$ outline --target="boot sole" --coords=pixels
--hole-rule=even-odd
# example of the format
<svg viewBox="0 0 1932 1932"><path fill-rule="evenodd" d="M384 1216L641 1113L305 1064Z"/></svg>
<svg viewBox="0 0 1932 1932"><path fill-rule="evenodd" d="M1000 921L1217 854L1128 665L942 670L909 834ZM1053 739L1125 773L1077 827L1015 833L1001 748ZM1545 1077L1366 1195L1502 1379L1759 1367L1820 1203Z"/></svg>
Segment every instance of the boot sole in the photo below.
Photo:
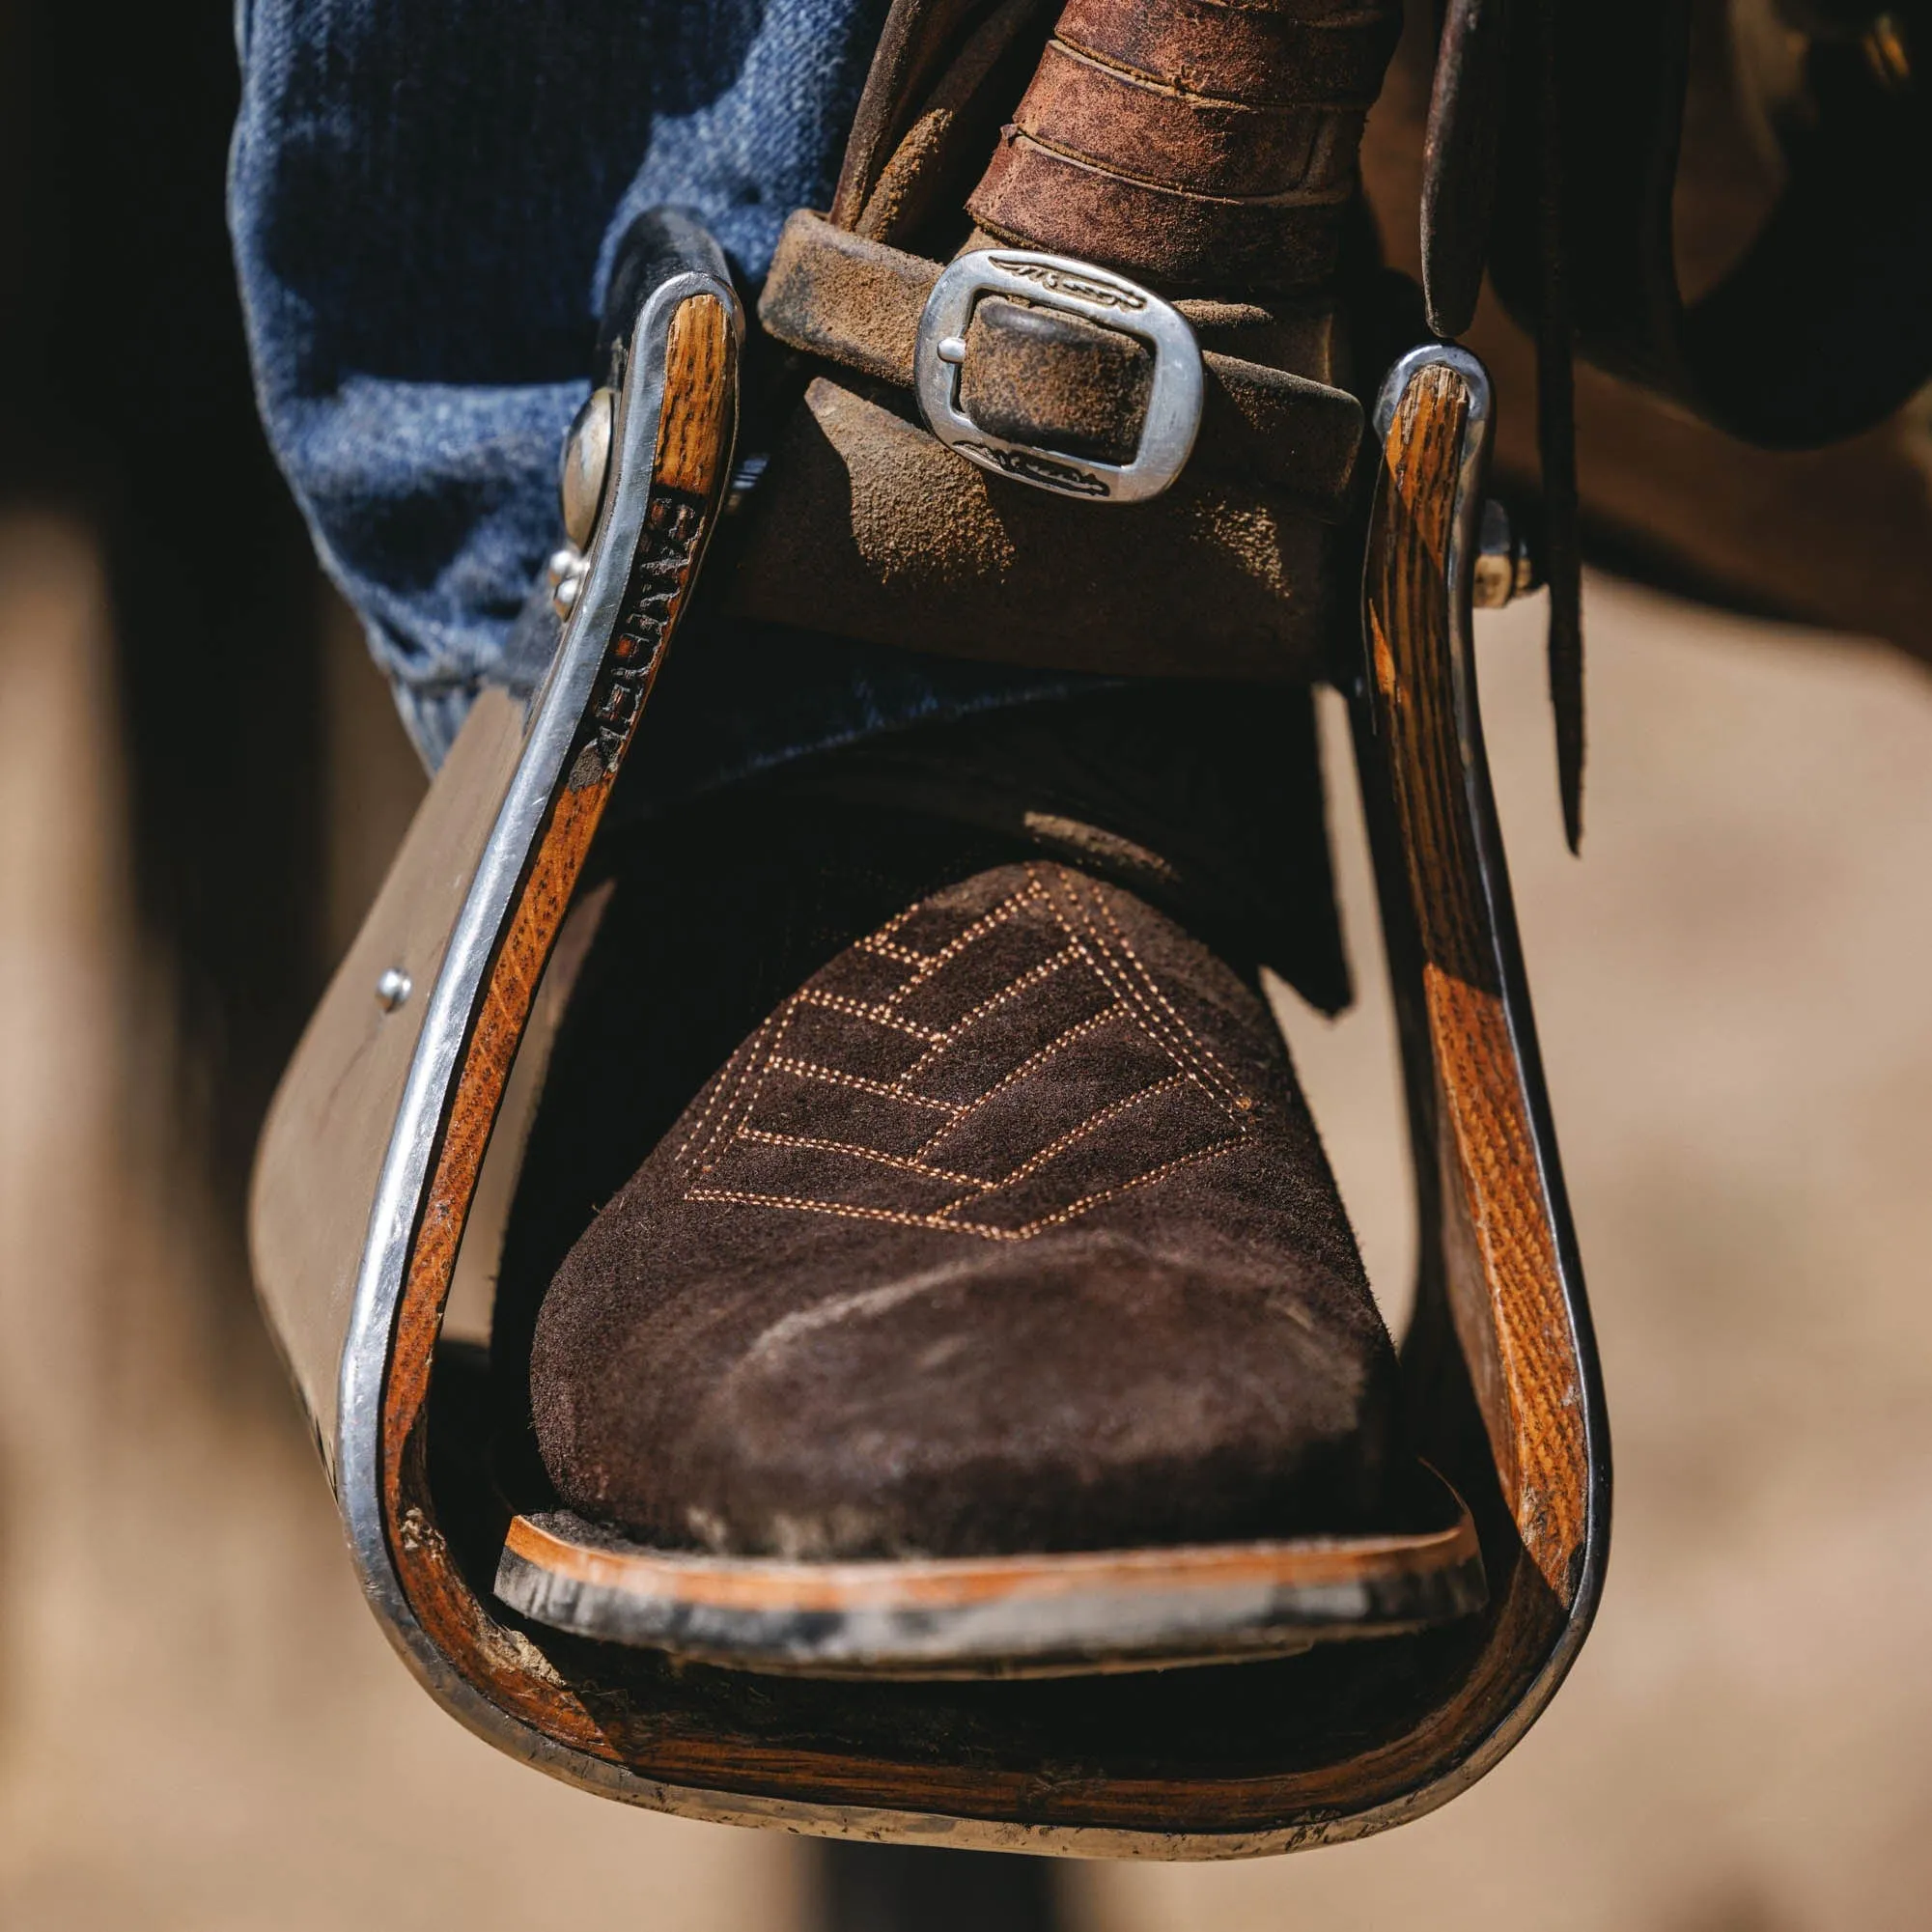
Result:
<svg viewBox="0 0 1932 1932"><path fill-rule="evenodd" d="M1244 1661L1291 1654L1320 1642L1396 1636L1476 1612L1487 1595L1477 1536L1466 1504L1438 1477L1442 1526L1406 1533L988 1557L826 1561L705 1555L642 1547L566 1510L514 1518L494 1580L497 1598L535 1622L574 1635L741 1669L804 1676L928 1679L1073 1675Z"/></svg>

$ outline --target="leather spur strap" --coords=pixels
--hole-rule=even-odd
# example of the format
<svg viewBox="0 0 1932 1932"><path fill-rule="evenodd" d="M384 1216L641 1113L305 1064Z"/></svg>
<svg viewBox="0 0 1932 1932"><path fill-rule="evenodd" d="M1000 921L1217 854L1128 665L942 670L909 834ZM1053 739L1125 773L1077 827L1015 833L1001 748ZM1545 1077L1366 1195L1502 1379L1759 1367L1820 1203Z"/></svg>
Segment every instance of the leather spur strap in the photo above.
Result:
<svg viewBox="0 0 1932 1932"><path fill-rule="evenodd" d="M975 307L961 369L961 404L974 419L995 434L1106 461L1126 462L1134 450L1152 381L1152 356L1134 338L1061 313L992 296ZM919 322L942 266L838 228L823 216L803 210L793 215L781 236L759 309L764 327L782 342L882 382L911 388ZM1216 350L1204 344L1204 409L1191 462L1219 474L1249 478L1290 494L1314 514L1330 519L1345 513L1362 433L1362 409L1354 394L1321 380ZM1209 342L1218 326L1229 333L1271 331L1276 348L1309 361L1325 361L1328 316L1278 315L1256 305L1183 303L1180 309Z"/></svg>
<svg viewBox="0 0 1932 1932"><path fill-rule="evenodd" d="M1192 462L1211 472L1259 482L1326 519L1345 515L1362 432L1358 401L1336 381L1333 306L1302 295L1332 278L1353 194L1362 120L1378 90L1399 21L1393 7L1313 0L1233 6L1215 0L1066 0L1024 94L967 206L979 238L1065 255L1130 274L1175 297L1205 350L1205 401ZM888 245L927 198L907 183L931 148L925 126L959 120L1023 23L1009 1L980 27L918 118L891 110L883 85L869 88L832 217L796 213L779 243L760 310L765 327L779 340L877 380L910 387L919 321L941 266ZM994 297L979 302L964 341L959 402L986 429L1013 440L1104 461L1127 462L1140 434L1153 374L1149 352L1130 336L1059 310ZM927 11L894 10L874 81L913 69ZM898 154L885 156L883 128L906 126Z"/></svg>
<svg viewBox="0 0 1932 1932"><path fill-rule="evenodd" d="M732 582L734 612L795 623L802 587L854 637L957 655L1099 672L1304 680L1333 665L1344 630L1339 526L1355 505L1362 433L1335 277L1358 174L1358 139L1398 29L1392 0L893 0L828 215L795 214L782 237L759 311L769 333L820 363L776 444Z"/></svg>

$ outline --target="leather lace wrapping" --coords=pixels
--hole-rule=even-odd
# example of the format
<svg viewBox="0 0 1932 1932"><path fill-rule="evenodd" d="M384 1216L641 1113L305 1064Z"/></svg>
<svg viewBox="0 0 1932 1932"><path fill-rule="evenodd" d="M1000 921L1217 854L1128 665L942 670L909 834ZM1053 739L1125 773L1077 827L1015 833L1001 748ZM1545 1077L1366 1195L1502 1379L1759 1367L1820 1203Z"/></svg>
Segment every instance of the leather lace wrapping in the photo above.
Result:
<svg viewBox="0 0 1932 1932"><path fill-rule="evenodd" d="M1348 209L1356 191L1360 132L1399 32L1400 9L1388 0L1341 7L1332 0L1291 0L1279 5L1229 5L1220 0L1066 0L1040 66L968 206L975 222L1000 238L1093 259L1175 293L1284 292L1317 286L1333 274Z"/></svg>

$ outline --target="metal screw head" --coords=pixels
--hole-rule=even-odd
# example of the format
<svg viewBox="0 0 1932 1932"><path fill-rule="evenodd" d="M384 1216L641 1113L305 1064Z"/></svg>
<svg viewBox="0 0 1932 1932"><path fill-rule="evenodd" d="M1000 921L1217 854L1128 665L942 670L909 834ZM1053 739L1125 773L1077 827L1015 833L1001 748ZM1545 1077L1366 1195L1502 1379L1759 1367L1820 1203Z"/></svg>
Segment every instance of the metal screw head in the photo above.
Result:
<svg viewBox="0 0 1932 1932"><path fill-rule="evenodd" d="M593 534L607 480L617 401L617 391L604 387L594 390L577 413L566 437L561 463L559 485L564 526L573 544L580 549L587 547Z"/></svg>
<svg viewBox="0 0 1932 1932"><path fill-rule="evenodd" d="M394 1012L406 1003L414 988L410 975L400 967L392 966L383 971L377 982L376 994L378 1002L385 1012Z"/></svg>

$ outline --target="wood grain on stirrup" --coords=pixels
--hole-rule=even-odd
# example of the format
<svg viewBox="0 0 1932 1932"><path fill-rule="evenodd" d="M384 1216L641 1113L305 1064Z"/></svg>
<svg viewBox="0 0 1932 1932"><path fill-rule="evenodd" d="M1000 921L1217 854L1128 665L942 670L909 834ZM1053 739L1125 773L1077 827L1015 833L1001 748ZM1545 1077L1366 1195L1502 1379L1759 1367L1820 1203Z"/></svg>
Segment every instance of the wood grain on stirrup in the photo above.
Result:
<svg viewBox="0 0 1932 1932"><path fill-rule="evenodd" d="M490 1700L513 1710L524 1699L504 1697L506 1666L516 1654L464 1582L440 1530L430 1480L428 1430L432 1363L458 1251L500 1104L543 974L697 566L725 480L736 424L735 346L733 321L716 296L700 293L683 301L671 315L664 348L663 397L649 482L650 498L624 614L609 643L595 719L611 721L584 745L554 800L484 988L411 1248L383 1383L379 1471L381 1512L392 1562L409 1607L437 1650ZM559 1728L574 1742L582 1736L581 1720L565 1719Z"/></svg>
<svg viewBox="0 0 1932 1932"><path fill-rule="evenodd" d="M1546 1358L1570 1328L1558 1221L1538 1159L1538 1127L1519 1067L1522 1023L1509 1013L1492 905L1501 884L1493 815L1470 811L1458 716L1472 706L1471 666L1460 661L1448 571L1461 534L1453 526L1456 498L1439 486L1444 470L1462 462L1477 401L1467 373L1446 357L1420 365L1396 404L1386 433L1384 486L1377 496L1364 595L1372 707L1386 746L1391 804L1403 835L1403 865L1419 956L1420 993L1435 1051L1436 1157L1442 1174L1447 1297L1504 1494L1530 1559L1559 1601L1572 1596L1588 1537L1590 1418L1573 1385Z"/></svg>

